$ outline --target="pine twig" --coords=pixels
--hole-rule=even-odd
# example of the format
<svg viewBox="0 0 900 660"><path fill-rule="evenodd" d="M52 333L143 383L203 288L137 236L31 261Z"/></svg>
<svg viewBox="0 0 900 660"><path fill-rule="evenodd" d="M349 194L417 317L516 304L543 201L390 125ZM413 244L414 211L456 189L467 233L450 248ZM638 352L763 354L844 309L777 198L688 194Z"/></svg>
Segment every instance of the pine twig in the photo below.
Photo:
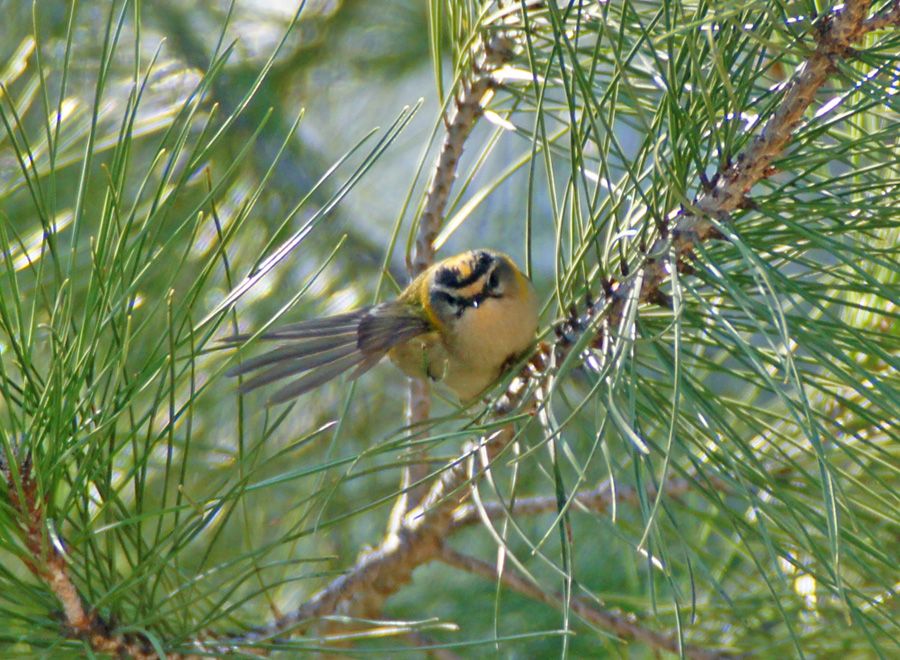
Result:
<svg viewBox="0 0 900 660"><path fill-rule="evenodd" d="M27 457L16 466L0 464L0 473L5 483L7 497L21 527L25 549L29 555L24 562L33 575L44 583L57 599L62 607L64 636L85 641L94 652L146 660L157 657L148 642L133 634L115 633L112 627L95 612L86 609L84 601L70 576L65 556L60 546L61 541L53 542L49 537L44 511L46 503L32 474L33 465Z"/></svg>
<svg viewBox="0 0 900 660"><path fill-rule="evenodd" d="M481 52L475 59L470 74L461 78L461 92L454 97L453 113L445 120L446 132L425 199L424 209L419 221L414 254L407 267L413 278L427 269L435 260L434 242L443 224L443 216L462 153L467 139L484 110L483 105L485 97L495 86L494 72L512 57L510 40L500 33L490 33L482 44ZM407 420L410 426L426 421L431 415L430 385L426 380L413 378L409 382ZM421 455L421 461L405 470L401 488L406 492L410 484L422 481L428 475L427 456ZM413 488L409 495L404 495L398 503L402 512L409 503L414 505L424 493L423 488Z"/></svg>
<svg viewBox="0 0 900 660"><path fill-rule="evenodd" d="M866 34L873 31L882 30L892 27L896 27L900 26L900 0L895 0L894 4L892 8L877 15L871 17L864 21L862 28L862 33Z"/></svg>
<svg viewBox="0 0 900 660"><path fill-rule="evenodd" d="M611 631L624 640L641 641L650 648L677 653L683 653L684 657L694 660L720 660L740 658L745 655L725 650L706 649L688 644L681 646L677 637L665 635L649 629L639 624L634 616L602 609L587 599L576 596L569 599L568 603L560 595L547 592L508 568L501 571L494 565L474 557L460 553L448 547L444 547L438 559L448 565L489 580L498 580L505 586L529 598L558 609L568 608L583 620L600 628Z"/></svg>
<svg viewBox="0 0 900 660"><path fill-rule="evenodd" d="M471 504L463 504L454 513L454 529L480 522L485 514L490 521L505 517L532 516L548 513L559 514L559 500L555 495L518 498L508 505L498 501L485 502L481 508ZM635 503L639 501L638 491L630 486L619 486L613 489L609 480L605 480L596 487L577 492L573 498L573 505L585 511L596 513L605 513L613 503ZM665 496L676 498L689 492L694 484L690 479L671 479L664 484ZM651 499L656 496L656 488L646 488L646 495Z"/></svg>
<svg viewBox="0 0 900 660"><path fill-rule="evenodd" d="M435 253L433 244L443 224L443 216L465 143L476 123L483 113L483 99L497 85L493 73L512 58L511 41L501 33L490 33L473 67L473 75L470 79L463 78L462 91L454 100L454 111L447 121L446 132L426 197L423 213L420 217L414 255L409 267L412 276L420 274L434 262Z"/></svg>
<svg viewBox="0 0 900 660"><path fill-rule="evenodd" d="M872 0L847 0L841 8L825 16L818 34L816 49L797 71L786 88L779 107L747 149L741 152L735 162L725 165L711 188L700 193L689 211L682 209L673 228L666 228L644 256L643 263L631 268L628 278L607 284L608 296L607 328L618 328L626 303L636 297L639 303L662 299L661 285L668 279L668 267L672 259L679 270L690 270L690 262L697 244L720 236L714 221L730 218L730 213L747 205L749 192L754 185L773 174L772 161L783 152L819 90L835 70L836 60L854 55L851 46L873 30L900 26L900 3L895 3L894 9L866 20Z"/></svg>

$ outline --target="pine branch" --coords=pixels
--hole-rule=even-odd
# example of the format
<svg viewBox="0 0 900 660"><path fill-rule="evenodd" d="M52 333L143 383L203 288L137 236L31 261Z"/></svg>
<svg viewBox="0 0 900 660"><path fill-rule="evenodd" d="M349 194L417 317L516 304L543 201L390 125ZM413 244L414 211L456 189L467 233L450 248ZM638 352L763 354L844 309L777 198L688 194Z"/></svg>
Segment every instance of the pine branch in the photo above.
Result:
<svg viewBox="0 0 900 660"><path fill-rule="evenodd" d="M494 565L445 547L438 558L446 564L492 581L498 580L508 588L532 599L560 610L568 608L583 620L600 628L614 633L622 640L642 642L651 648L676 653L695 660L720 660L745 657L746 655L725 650L706 649L687 644L681 645L677 637L664 635L640 625L633 616L604 610L585 598L574 596L567 602L561 595L546 592L537 585L507 568L501 571Z"/></svg>
<svg viewBox="0 0 900 660"><path fill-rule="evenodd" d="M870 32L887 29L891 27L896 27L900 26L900 0L895 0L894 5L891 9L869 18L864 21L861 30L861 36Z"/></svg>
<svg viewBox="0 0 900 660"><path fill-rule="evenodd" d="M660 286L669 279L668 269L672 261L680 272L691 272L690 261L698 244L711 239L722 238L715 222L729 221L731 212L752 204L747 196L752 187L775 172L771 164L784 150L817 92L835 70L835 61L854 55L851 46L871 31L900 25L900 9L896 6L891 10L866 21L872 0L848 0L842 8L826 15L818 32L816 49L797 71L787 86L778 109L746 150L740 153L734 163L720 163L720 172L712 186L700 193L691 210L683 209L679 212L674 227L661 227L661 235L646 252L642 263L629 268L625 279L606 283L606 291L609 304L606 314L606 330L618 328L626 303L634 298L639 302L662 302L665 298ZM597 308L589 305L587 320L575 324L582 329L590 327Z"/></svg>
<svg viewBox="0 0 900 660"><path fill-rule="evenodd" d="M10 504L20 526L27 555L24 562L32 574L46 585L62 606L64 636L69 638L83 640L94 652L135 658L142 660L157 657L147 641L131 633L125 634L113 632L113 627L95 612L87 610L84 601L70 575L60 541L51 541L45 516L46 502L33 475L31 459L26 458L13 466L0 461L0 475L3 479Z"/></svg>

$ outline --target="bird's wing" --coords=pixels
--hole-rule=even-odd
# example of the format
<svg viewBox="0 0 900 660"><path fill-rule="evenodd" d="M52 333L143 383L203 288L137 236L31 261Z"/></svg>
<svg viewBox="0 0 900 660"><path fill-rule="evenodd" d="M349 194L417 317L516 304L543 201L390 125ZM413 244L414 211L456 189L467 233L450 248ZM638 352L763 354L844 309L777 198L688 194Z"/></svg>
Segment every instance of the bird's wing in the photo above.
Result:
<svg viewBox="0 0 900 660"><path fill-rule="evenodd" d="M240 385L240 392L247 392L276 381L303 374L277 391L270 399L271 403L283 402L302 395L346 371L352 369L351 378L356 378L376 364L391 348L430 330L427 321L411 312L398 314L395 306L383 304L344 314L286 325L260 336L261 339L281 342L280 346L259 356L246 360L226 373L231 377L261 370ZM239 343L246 340L249 335L235 335L225 341L229 343Z"/></svg>

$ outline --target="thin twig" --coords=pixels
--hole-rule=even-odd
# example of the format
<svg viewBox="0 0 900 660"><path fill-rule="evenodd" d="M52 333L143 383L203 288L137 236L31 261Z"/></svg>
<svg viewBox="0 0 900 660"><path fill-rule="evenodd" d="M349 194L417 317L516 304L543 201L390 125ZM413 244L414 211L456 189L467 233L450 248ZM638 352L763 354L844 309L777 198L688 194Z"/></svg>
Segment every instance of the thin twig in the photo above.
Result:
<svg viewBox="0 0 900 660"><path fill-rule="evenodd" d="M415 276L427 269L434 261L434 242L443 224L443 216L465 143L474 126L483 113L483 100L488 92L496 86L494 72L512 57L511 41L500 33L491 33L473 67L474 74L470 79L463 78L462 91L454 100L454 110L447 122L447 130L427 194L423 212L420 218L414 255L410 265L411 274Z"/></svg>
<svg viewBox="0 0 900 660"><path fill-rule="evenodd" d="M873 31L882 30L892 27L900 26L900 0L895 0L893 7L889 10L885 11L880 14L871 17L864 21L862 28L862 33L866 34Z"/></svg>
<svg viewBox="0 0 900 660"><path fill-rule="evenodd" d="M480 522L482 518L482 510L491 521L507 517L533 516L548 513L558 514L559 508L559 500L555 495L518 498L508 505L502 502L492 501L486 502L480 508L470 504L461 505L454 513L454 529ZM582 510L594 513L605 513L615 501L619 504L639 502L638 490L633 487L625 485L617 486L614 491L609 480L605 480L597 487L576 493L573 498L574 505ZM689 492L694 485L690 479L670 479L665 483L664 492L667 497L676 498ZM652 499L656 496L656 489L649 486L646 490L647 496Z"/></svg>
<svg viewBox="0 0 900 660"><path fill-rule="evenodd" d="M567 607L583 620L600 628L612 632L622 639L642 642L652 648L677 653L683 653L684 657L700 660L720 660L744 657L743 654L725 650L707 649L687 644L681 647L677 636L665 635L642 626L633 615L612 612L601 608L583 597L574 596L567 600L557 594L550 593L506 567L502 572L494 565L474 557L460 553L445 546L438 558L446 564L489 580L498 580L505 586L532 599L561 610Z"/></svg>
<svg viewBox="0 0 900 660"><path fill-rule="evenodd" d="M414 253L408 267L413 279L433 264L435 256L434 242L443 224L443 216L466 140L482 114L485 97L495 86L494 72L511 58L510 40L498 33L491 33L481 44L480 52L474 59L471 74L461 76L459 93L453 97L452 113L446 121L446 131L425 199L424 208L419 221ZM409 385L407 421L411 427L430 418L430 386L427 380L412 378ZM404 490L411 484L419 483L428 476L427 456L420 452L421 460L406 469L403 479ZM415 504L424 494L426 488L414 487L397 505Z"/></svg>

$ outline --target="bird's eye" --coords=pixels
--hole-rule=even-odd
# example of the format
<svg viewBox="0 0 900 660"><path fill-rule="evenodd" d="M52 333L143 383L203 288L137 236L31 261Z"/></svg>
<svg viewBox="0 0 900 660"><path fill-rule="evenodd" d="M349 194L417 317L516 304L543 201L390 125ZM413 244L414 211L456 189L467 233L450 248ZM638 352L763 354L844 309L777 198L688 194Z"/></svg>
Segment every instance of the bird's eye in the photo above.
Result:
<svg viewBox="0 0 900 660"><path fill-rule="evenodd" d="M491 290L496 290L499 286L499 277L498 273L495 269L489 277L487 283L487 288Z"/></svg>

